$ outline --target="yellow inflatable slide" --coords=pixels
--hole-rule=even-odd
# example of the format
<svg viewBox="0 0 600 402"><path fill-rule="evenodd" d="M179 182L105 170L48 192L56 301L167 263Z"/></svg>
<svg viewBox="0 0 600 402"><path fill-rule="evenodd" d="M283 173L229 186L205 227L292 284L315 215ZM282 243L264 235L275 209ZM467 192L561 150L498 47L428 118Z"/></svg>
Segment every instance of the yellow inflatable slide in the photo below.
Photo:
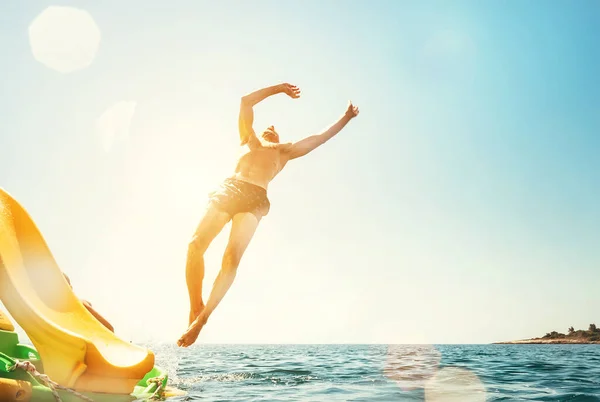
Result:
<svg viewBox="0 0 600 402"><path fill-rule="evenodd" d="M3 303L15 320L26 332L39 353L44 366L44 371L51 379L64 386L83 391L122 394L130 394L135 386L154 366L154 354L149 350L129 343L108 330L87 311L68 284L37 227L25 209L9 194L0 187L0 297Z"/></svg>

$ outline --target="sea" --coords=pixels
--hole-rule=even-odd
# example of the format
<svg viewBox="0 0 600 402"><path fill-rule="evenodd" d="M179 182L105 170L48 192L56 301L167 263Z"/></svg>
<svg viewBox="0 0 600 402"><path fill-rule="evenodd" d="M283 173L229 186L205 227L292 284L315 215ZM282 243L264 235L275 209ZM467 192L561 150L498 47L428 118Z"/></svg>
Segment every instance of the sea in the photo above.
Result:
<svg viewBox="0 0 600 402"><path fill-rule="evenodd" d="M600 401L600 345L312 345L215 345L195 344L185 350L174 345L155 344L148 345L156 354L157 364L169 372L171 386L186 392L183 396L170 397L168 401L445 401L459 402L482 401Z"/></svg>

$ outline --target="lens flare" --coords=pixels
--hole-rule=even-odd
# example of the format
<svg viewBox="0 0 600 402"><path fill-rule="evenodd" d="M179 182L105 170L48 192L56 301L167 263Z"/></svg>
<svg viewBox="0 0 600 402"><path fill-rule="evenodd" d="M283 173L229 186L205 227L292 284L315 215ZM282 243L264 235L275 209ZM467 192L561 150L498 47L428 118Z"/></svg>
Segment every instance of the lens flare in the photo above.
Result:
<svg viewBox="0 0 600 402"><path fill-rule="evenodd" d="M131 123L136 107L136 102L130 101L121 101L116 103L106 110L98 119L96 123L96 132L104 150L107 152L111 150L116 141L126 141L129 136L129 131Z"/></svg>
<svg viewBox="0 0 600 402"><path fill-rule="evenodd" d="M407 391L423 388L427 382L436 374L441 358L441 353L434 347L430 345L389 345L387 350L386 363L384 369L384 375L388 378L396 382L402 390Z"/></svg>
<svg viewBox="0 0 600 402"><path fill-rule="evenodd" d="M425 385L425 401L430 402L485 402L486 398L486 391L483 384L476 374L466 369L457 367L446 367L439 370L435 376Z"/></svg>
<svg viewBox="0 0 600 402"><path fill-rule="evenodd" d="M62 73L69 73L89 66L95 58L101 39L101 33L92 16L86 11L71 7L57 6L50 6L35 18L29 26L29 37L31 49L35 59L47 67Z"/></svg>

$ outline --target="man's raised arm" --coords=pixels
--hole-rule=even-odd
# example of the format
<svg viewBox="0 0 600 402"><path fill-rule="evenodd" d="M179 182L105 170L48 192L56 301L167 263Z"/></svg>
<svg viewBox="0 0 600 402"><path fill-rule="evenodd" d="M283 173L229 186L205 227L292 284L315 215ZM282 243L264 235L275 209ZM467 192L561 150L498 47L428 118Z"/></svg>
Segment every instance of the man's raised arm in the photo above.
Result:
<svg viewBox="0 0 600 402"><path fill-rule="evenodd" d="M289 84L281 84L264 88L251 93L242 97L240 106L239 125L239 132L241 141L241 145L247 144L251 147L260 146L260 141L257 137L253 129L253 107L258 103L270 96L280 93L285 93L292 98L298 98L300 95L300 90L296 86Z"/></svg>
<svg viewBox="0 0 600 402"><path fill-rule="evenodd" d="M346 111L342 117L323 132L318 134L307 137L293 144L289 149L289 159L293 159L304 156L329 140L342 130L350 120L357 116L359 112L358 107L355 106L350 102Z"/></svg>

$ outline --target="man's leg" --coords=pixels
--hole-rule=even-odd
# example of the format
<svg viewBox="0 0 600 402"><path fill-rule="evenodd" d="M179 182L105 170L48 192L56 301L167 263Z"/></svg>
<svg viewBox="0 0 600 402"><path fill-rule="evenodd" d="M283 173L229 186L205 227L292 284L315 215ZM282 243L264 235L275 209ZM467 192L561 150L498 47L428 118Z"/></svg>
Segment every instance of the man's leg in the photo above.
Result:
<svg viewBox="0 0 600 402"><path fill-rule="evenodd" d="M190 326L186 332L177 342L179 346L187 347L195 342L203 326L229 289L235 278L237 270L243 254L254 234L259 223L259 219L253 213L241 213L234 216L232 222L232 227L228 244L223 257L222 267L213 285L212 291L206 306Z"/></svg>
<svg viewBox="0 0 600 402"><path fill-rule="evenodd" d="M228 221L231 219L228 214L209 204L209 205L194 234L188 246L187 260L186 265L186 281L188 289L190 302L190 312L188 325L191 324L204 308L202 296L202 286L204 275L204 260L203 256L209 245L220 232Z"/></svg>

